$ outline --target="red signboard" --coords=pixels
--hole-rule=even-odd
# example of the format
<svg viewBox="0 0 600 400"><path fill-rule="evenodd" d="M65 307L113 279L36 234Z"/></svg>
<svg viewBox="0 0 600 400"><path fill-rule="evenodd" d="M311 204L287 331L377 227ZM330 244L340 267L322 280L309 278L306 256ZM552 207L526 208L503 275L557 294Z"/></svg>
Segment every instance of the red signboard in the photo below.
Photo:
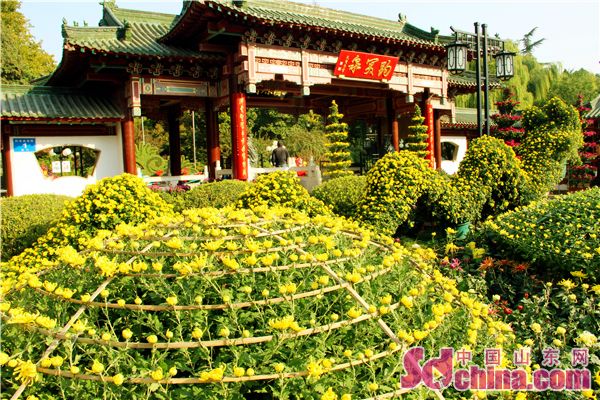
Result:
<svg viewBox="0 0 600 400"><path fill-rule="evenodd" d="M434 119L433 106L431 103L427 103L426 108L425 123L428 129L427 132L428 136L427 141L427 149L428 153L427 157L429 161L431 169L434 167Z"/></svg>
<svg viewBox="0 0 600 400"><path fill-rule="evenodd" d="M351 51L342 50L339 55L334 72L335 76L377 80L390 80L398 61L397 57Z"/></svg>
<svg viewBox="0 0 600 400"><path fill-rule="evenodd" d="M232 144L233 162L233 171L234 179L243 180L247 180L248 176L248 144L246 112L246 97L244 93L233 93L231 105L232 109L232 118L233 140Z"/></svg>

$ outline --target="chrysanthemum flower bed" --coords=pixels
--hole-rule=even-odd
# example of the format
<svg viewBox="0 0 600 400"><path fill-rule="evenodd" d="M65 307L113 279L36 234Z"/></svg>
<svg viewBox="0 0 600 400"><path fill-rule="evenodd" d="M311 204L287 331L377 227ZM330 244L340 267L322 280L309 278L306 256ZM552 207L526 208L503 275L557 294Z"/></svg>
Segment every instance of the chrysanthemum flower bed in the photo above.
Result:
<svg viewBox="0 0 600 400"><path fill-rule="evenodd" d="M488 306L456 288L456 283L429 266L434 252L420 248L406 249L349 221L322 215L312 218L294 210L260 208L253 211L225 209L190 209L182 215L164 217L136 226L122 224L113 231L104 230L82 244L85 250L78 252L69 247L57 248L58 260L40 270L22 270L11 288L4 288L0 310L3 324L1 362L4 392L58 398L119 398L247 398L332 398L336 395L361 399L389 393L404 394L398 383L403 372L401 356L409 346L423 345L431 357L442 347L467 347L482 356L484 347L504 346L508 355L514 336L507 325L488 317ZM424 395L422 388L413 394L417 397Z"/></svg>
<svg viewBox="0 0 600 400"><path fill-rule="evenodd" d="M498 249L534 262L546 270L557 271L564 276L570 276L569 272L583 270L596 280L600 272L600 189L595 188L589 190L559 197L551 200L541 201L502 215L485 223L485 232Z"/></svg>

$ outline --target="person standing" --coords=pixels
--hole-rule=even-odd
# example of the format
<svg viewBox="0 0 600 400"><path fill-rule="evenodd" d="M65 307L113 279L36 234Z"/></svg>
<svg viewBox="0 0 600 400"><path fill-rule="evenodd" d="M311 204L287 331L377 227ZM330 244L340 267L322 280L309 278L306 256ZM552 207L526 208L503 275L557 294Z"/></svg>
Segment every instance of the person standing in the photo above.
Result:
<svg viewBox="0 0 600 400"><path fill-rule="evenodd" d="M276 167L281 167L288 168L288 162L289 154L287 150L283 145L282 141L278 141L277 146L273 151L271 156L271 160L272 164Z"/></svg>

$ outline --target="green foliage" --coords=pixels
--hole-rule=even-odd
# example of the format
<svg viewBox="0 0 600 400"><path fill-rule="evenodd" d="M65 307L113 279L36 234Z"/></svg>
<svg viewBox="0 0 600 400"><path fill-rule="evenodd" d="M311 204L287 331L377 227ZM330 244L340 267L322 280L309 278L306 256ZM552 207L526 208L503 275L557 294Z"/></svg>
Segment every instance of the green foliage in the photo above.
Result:
<svg viewBox="0 0 600 400"><path fill-rule="evenodd" d="M399 152L389 153L379 160L367 174L367 183L365 196L359 204L357 215L360 220L387 234L394 234L398 226L406 223L410 226L414 225L414 212L417 201L431 186L436 172L430 169L427 161L410 152Z"/></svg>
<svg viewBox="0 0 600 400"><path fill-rule="evenodd" d="M515 75L509 80L502 85L515 94L515 100L520 102L522 107L527 107L547 101L550 89L562 74L560 65L551 63L540 63L533 55L525 54L517 54L514 59L514 71ZM465 107L476 108L476 93L467 95L457 96L455 104L459 107ZM498 90L490 90L489 94L490 104L493 104L503 99L502 91ZM509 51L518 51L518 47L516 43L508 41L505 48ZM495 64L493 60L489 68L492 76L495 69ZM470 62L470 68L474 71L474 63Z"/></svg>
<svg viewBox="0 0 600 400"><path fill-rule="evenodd" d="M249 116L249 125L248 129L252 132L252 136L262 138L273 140L279 140L277 139L287 140L288 131L290 126L294 125L295 121L292 115L281 113L273 109L258 108L253 110L256 115L251 125Z"/></svg>
<svg viewBox="0 0 600 400"><path fill-rule="evenodd" d="M1 12L1 58L2 62L1 75L1 83L19 83L23 84L28 83L34 79L50 74L54 70L55 64L53 58L42 49L40 43L36 41L29 31L30 25L21 12L19 12L21 5L20 1L10 0L0 2Z"/></svg>
<svg viewBox="0 0 600 400"><path fill-rule="evenodd" d="M358 209L358 205L364 195L366 187L366 177L362 176L347 176L328 180L315 188L310 194L332 208L333 212L338 215L348 217L354 217Z"/></svg>
<svg viewBox="0 0 600 400"><path fill-rule="evenodd" d="M387 233L394 233L399 226L402 230L413 227L418 220L435 221L446 226L468 221L475 222L515 208L540 198L559 182L560 164L575 153L582 139L577 111L558 99L553 99L540 108L534 107L524 113L523 124L525 131L523 142L519 147L523 162L519 161L514 151L501 140L490 136L484 136L472 141L457 173L451 178L429 169L425 160L415 161L416 156L410 152L387 155L377 163L367 176L366 196L359 206L358 216L363 221L373 225Z"/></svg>
<svg viewBox="0 0 600 400"><path fill-rule="evenodd" d="M328 117L328 125L326 126L327 138L329 142L326 146L328 150L324 157L329 161L324 163L324 175L331 178L334 178L353 174L349 169L352 162L350 153L348 149L350 145L348 141L348 124L340 122L344 115L339 113L337 104L334 100L330 108L330 113Z"/></svg>
<svg viewBox="0 0 600 400"><path fill-rule="evenodd" d="M405 148L409 151L416 153L417 156L421 158L427 158L429 153L427 150L427 137L428 139L427 131L428 129L426 125L423 125L425 119L421 114L421 110L419 106L415 105L414 113L411 119L411 125L408 127L409 133L405 141Z"/></svg>
<svg viewBox="0 0 600 400"><path fill-rule="evenodd" d="M439 172L432 175L432 180L423 197L419 202L418 206L422 218L428 221L435 221L439 228L446 227L454 227L458 224L478 221L481 217L483 206L487 200L489 191L482 189L479 183L457 174L450 176Z"/></svg>
<svg viewBox="0 0 600 400"><path fill-rule="evenodd" d="M532 55L533 50L544 42L547 39L543 38L535 41L532 40L533 35L538 28L539 27L535 27L522 37L524 38L519 41L523 43L523 49L521 50L522 54Z"/></svg>
<svg viewBox="0 0 600 400"><path fill-rule="evenodd" d="M151 176L156 175L157 171L167 172L168 167L168 161L162 157L161 157L157 148L151 144L147 143L138 143L136 146L136 163L141 169L143 175Z"/></svg>
<svg viewBox="0 0 600 400"><path fill-rule="evenodd" d="M230 158L232 154L231 131L231 120L230 116L228 112L221 112L218 114L219 132L219 136L221 157L224 161Z"/></svg>
<svg viewBox="0 0 600 400"><path fill-rule="evenodd" d="M554 187L560 181L562 174L562 165L566 162L580 159L577 150L584 144L578 112L574 107L566 104L558 98L553 98L541 107L533 107L524 111L522 123L525 130L524 138L519 148L519 152L522 157L522 167L528 182L528 195L526 200L534 200L539 198Z"/></svg>
<svg viewBox="0 0 600 400"><path fill-rule="evenodd" d="M43 236L39 238L36 244L10 260L12 266L18 268L25 267L32 268L51 263L55 257L55 252L54 248L68 245L73 246L77 249L82 244L79 240L93 235L99 230L112 229L122 223L140 223L161 214L169 216L172 212L172 207L161 199L158 194L152 192L141 179L129 174L123 174L118 176L103 179L93 185L88 186L82 195L70 202L64 210L60 221Z"/></svg>
<svg viewBox="0 0 600 400"><path fill-rule="evenodd" d="M555 369L571 369L571 349L585 347L589 350L589 359L597 359L600 355L600 347L596 344L600 318L600 308L596 306L600 296L600 285L596 285L599 274L586 274L582 268L568 271L569 262L563 263L565 268L557 272L538 261L532 264L528 258L523 258L524 253L514 252L512 246L501 245L485 240L483 235L475 242L456 242L454 232L448 232L446 243L437 241L440 267L444 275L455 280L460 290L479 293L485 296L490 307L490 313L499 316L503 321L511 326L517 342L531 347L531 364L543 365L544 354L543 349L561 348ZM569 253L572 249L562 245L553 251L550 247L556 244L557 237L546 240L542 238L556 234L554 222L543 217L540 224L530 213L526 219L521 220L511 217L512 223L508 226L508 221L504 224L510 233L515 236L512 240L529 255L536 253L527 247L531 244L530 235L535 238L534 247L543 246L552 253L559 252ZM533 399L571 399L573 394L563 390L552 394L542 392L534 395ZM598 245L597 237L592 234L582 240L590 247ZM586 221L583 230L576 226L579 222L571 221L573 230L569 232L583 232L592 226ZM590 362L591 376L600 376L600 366ZM564 217L564 210L557 206L555 216L560 215ZM518 259L504 256L519 253ZM569 220L570 216L561 221L560 225ZM578 248L585 247L579 242Z"/></svg>
<svg viewBox="0 0 600 400"><path fill-rule="evenodd" d="M76 198L65 210L63 218L65 224L76 226L83 231L94 232L99 229L112 229L122 223L139 223L159 215L159 212L168 212L172 209L161 200L158 195L149 189L141 179L129 174L123 174L117 176L103 179L94 185L89 186L80 197Z"/></svg>
<svg viewBox="0 0 600 400"><path fill-rule="evenodd" d="M188 192L184 192L182 210L175 209L175 211L181 211L186 209L210 207L220 208L235 205L243 193L251 186L251 183L235 180L223 180L223 181L208 183L197 186Z"/></svg>
<svg viewBox="0 0 600 400"><path fill-rule="evenodd" d="M558 97L568 104L573 105L577 103L578 95L582 95L584 102L588 102L595 98L600 91L600 75L595 74L583 69L576 71L566 71L561 74L559 79L555 81L550 90L549 95Z"/></svg>
<svg viewBox="0 0 600 400"><path fill-rule="evenodd" d="M477 188L480 193L484 194L485 201L481 205L480 216L485 218L490 215L495 215L522 204L522 196L525 189L526 180L520 168L520 163L512 149L501 140L490 136L484 136L473 140L470 144L465 156L459 167L457 174L470 186L470 190Z"/></svg>
<svg viewBox="0 0 600 400"><path fill-rule="evenodd" d="M34 194L15 197L4 198L0 199L1 215L1 226L0 224L2 246L1 253L2 260L5 261L20 253L25 249L31 246L38 238L46 233L59 219L65 206L65 202L72 199L70 197L50 194Z"/></svg>
<svg viewBox="0 0 600 400"><path fill-rule="evenodd" d="M312 158L316 164L319 164L321 160L323 160L327 151L327 139L323 130L318 128L310 130L308 130L300 125L293 125L288 131L285 143L290 155L297 157L301 157L303 160L308 161Z"/></svg>
<svg viewBox="0 0 600 400"><path fill-rule="evenodd" d="M242 208L256 209L262 207L269 207L278 206L287 207L306 212L310 215L323 214L329 214L332 212L321 201L310 196L309 192L302 186L295 172L289 171L278 171L258 176L254 183L239 197L238 206Z"/></svg>
<svg viewBox="0 0 600 400"><path fill-rule="evenodd" d="M485 231L489 238L498 248L506 253L534 263L546 274L558 272L564 276L573 271L582 270L593 277L600 277L600 213L600 188L588 190L563 196L550 200L541 201L520 209L499 216L495 219L485 223Z"/></svg>

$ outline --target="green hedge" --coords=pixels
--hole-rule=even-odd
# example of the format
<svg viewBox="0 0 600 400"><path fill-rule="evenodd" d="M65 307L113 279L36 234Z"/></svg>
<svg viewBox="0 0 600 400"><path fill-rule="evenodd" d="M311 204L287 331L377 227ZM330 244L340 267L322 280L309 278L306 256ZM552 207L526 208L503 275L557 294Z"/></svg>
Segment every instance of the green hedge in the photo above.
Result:
<svg viewBox="0 0 600 400"><path fill-rule="evenodd" d="M194 188L188 192L184 193L181 207L184 209L210 207L220 208L231 205L236 205L239 198L251 184L247 182L235 180L224 180L217 182L203 184ZM176 211L181 211L177 209L178 205L176 204Z"/></svg>
<svg viewBox="0 0 600 400"><path fill-rule="evenodd" d="M1 258L4 262L29 247L41 236L45 234L51 226L53 226L60 217L62 212L65 207L65 201L71 200L71 197L49 194L34 194L15 197L4 198L0 201L1 213L1 237L2 241L1 250Z"/></svg>
<svg viewBox="0 0 600 400"><path fill-rule="evenodd" d="M333 212L338 215L348 217L353 217L357 214L358 205L366 190L366 176L348 176L346 177L334 178L318 186L313 190L312 195L332 208Z"/></svg>
<svg viewBox="0 0 600 400"><path fill-rule="evenodd" d="M556 199L541 201L502 215L485 223L485 233L494 246L508 255L517 256L533 263L548 274L553 273L559 276L569 276L569 272L582 271L597 280L600 273L600 205L600 187L585 191L562 196Z"/></svg>

